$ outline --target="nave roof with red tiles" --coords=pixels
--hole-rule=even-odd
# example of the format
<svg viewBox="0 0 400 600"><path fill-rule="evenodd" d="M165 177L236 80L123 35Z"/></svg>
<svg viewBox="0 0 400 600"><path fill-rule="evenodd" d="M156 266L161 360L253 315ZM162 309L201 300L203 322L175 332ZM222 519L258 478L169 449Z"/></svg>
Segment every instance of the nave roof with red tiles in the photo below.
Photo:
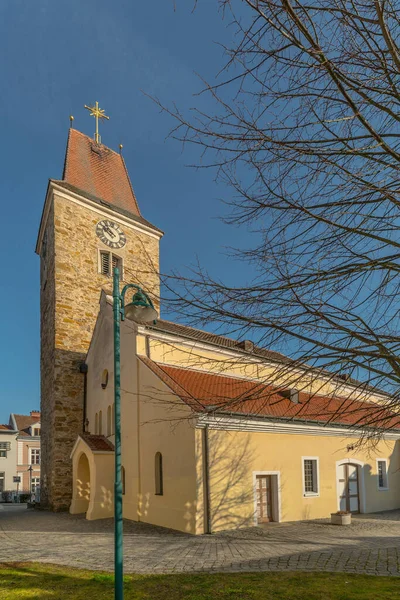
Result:
<svg viewBox="0 0 400 600"><path fill-rule="evenodd" d="M289 421L315 422L324 426L372 427L380 429L400 429L400 416L390 411L385 406L369 402L345 398L331 397L314 394L299 393L299 402L295 403L283 395L284 390L272 385L259 384L255 381L157 363L146 357L139 358L178 396L195 411L201 413L208 412L230 414L234 416L247 416Z"/></svg>

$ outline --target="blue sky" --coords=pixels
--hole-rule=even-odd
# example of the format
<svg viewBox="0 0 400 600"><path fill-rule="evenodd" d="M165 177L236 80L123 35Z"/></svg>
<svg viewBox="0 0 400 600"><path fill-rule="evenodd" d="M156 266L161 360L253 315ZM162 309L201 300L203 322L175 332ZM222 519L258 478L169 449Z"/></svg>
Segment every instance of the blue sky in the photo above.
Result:
<svg viewBox="0 0 400 600"><path fill-rule="evenodd" d="M218 218L223 209L219 199L229 196L229 190L215 184L212 171L197 171L185 166L195 161L193 150L165 138L173 124L142 92L157 96L166 104L175 103L185 111L197 103L193 95L202 88L196 72L210 81L223 63L222 51L216 42L227 42L233 33L219 13L217 0L200 0L194 13L192 1L183 0L158 0L140 3L129 0L98 0L95 4L86 0L3 0L0 5L1 95L1 180L3 271L0 299L1 363L0 422L7 422L10 411L25 412L39 407L39 258L33 253L48 179L61 177L70 114L74 115L76 128L90 135L94 132L94 123L82 106L97 100L111 118L102 128L102 142L116 150L122 142L124 155L143 215L166 232L161 247L161 267L164 272L190 265L197 258L215 274L223 271L226 276L240 268L225 259L223 246L238 243L238 231L222 225Z"/></svg>

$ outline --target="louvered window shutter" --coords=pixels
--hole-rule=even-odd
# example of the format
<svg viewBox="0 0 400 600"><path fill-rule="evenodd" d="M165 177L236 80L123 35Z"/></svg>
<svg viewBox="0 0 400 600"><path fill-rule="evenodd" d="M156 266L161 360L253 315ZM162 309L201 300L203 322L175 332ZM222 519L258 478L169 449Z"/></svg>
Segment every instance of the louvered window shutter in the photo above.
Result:
<svg viewBox="0 0 400 600"><path fill-rule="evenodd" d="M110 274L110 254L107 252L101 252L100 257L100 262L101 274L109 276Z"/></svg>
<svg viewBox="0 0 400 600"><path fill-rule="evenodd" d="M119 257L115 255L112 255L112 274L113 276L114 269L117 268L119 269L121 279L123 278L122 267L122 259Z"/></svg>

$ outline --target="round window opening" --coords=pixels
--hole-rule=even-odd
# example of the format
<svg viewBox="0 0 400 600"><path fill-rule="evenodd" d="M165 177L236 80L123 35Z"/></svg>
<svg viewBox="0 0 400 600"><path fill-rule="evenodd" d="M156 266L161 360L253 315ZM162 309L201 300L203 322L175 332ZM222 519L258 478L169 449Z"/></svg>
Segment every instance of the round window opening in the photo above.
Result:
<svg viewBox="0 0 400 600"><path fill-rule="evenodd" d="M102 378L101 385L102 389L104 389L107 387L108 381L108 370L106 369L104 369L102 374Z"/></svg>

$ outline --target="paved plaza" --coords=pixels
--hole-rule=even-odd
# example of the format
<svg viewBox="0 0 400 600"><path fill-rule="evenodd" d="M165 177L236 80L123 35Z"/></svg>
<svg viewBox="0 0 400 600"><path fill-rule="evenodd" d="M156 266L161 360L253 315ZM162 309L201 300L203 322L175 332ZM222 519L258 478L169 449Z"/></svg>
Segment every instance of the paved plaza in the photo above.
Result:
<svg viewBox="0 0 400 600"><path fill-rule="evenodd" d="M326 520L292 523L270 524L262 528L252 528L196 537L144 524L125 522L124 533L125 573L159 573L216 571L227 572L294 570L317 571L337 571L383 575L400 575L400 510L377 514L353 516L353 524L347 527L333 526ZM57 514L27 509L25 505L0 505L0 562L23 561L36 561L83 568L113 570L113 520L90 521L61 512Z"/></svg>

